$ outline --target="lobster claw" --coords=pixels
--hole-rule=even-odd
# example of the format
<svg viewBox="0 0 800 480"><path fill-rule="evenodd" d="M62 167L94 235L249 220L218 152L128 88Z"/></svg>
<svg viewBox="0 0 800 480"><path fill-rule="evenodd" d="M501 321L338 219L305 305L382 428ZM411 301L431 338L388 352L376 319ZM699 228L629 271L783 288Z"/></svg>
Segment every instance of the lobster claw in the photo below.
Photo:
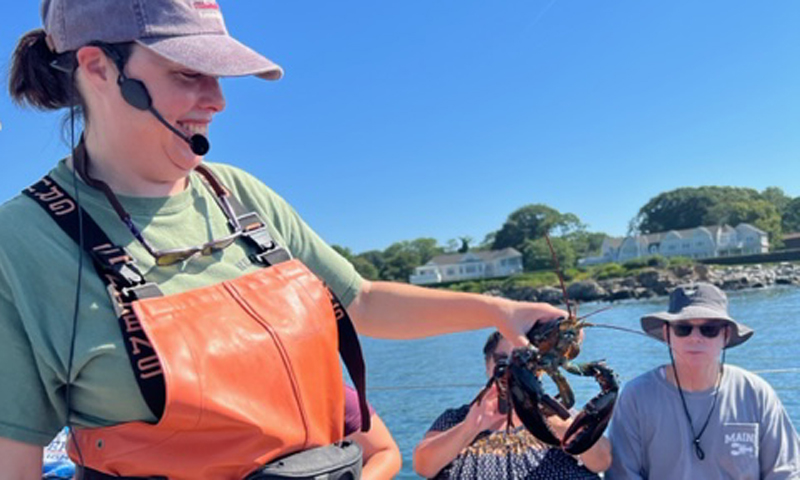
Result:
<svg viewBox="0 0 800 480"><path fill-rule="evenodd" d="M541 382L528 365L536 355L535 347L530 347L515 350L512 354L512 360L509 367L512 380L509 384L509 392L514 410L526 429L534 436L543 442L555 446L561 446L561 440L553 433L540 409L540 403L544 404L561 414L569 415L561 404L551 397L545 394Z"/></svg>
<svg viewBox="0 0 800 480"><path fill-rule="evenodd" d="M576 417L565 433L562 442L562 449L568 453L574 455L580 454L592 447L603 434L611 418L618 392L618 386L615 373L601 363L590 364L589 368L594 369L595 375L602 388L601 393L589 400L582 410Z"/></svg>

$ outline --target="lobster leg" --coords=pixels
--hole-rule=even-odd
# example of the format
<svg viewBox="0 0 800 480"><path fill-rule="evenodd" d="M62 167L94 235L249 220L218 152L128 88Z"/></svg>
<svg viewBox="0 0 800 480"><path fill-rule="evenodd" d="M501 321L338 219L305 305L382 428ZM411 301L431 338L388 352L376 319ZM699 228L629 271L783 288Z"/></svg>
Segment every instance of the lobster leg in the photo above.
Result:
<svg viewBox="0 0 800 480"><path fill-rule="evenodd" d="M559 391L559 399L566 409L571 409L575 402L574 395L570 386L563 374L556 370L556 371L550 374L550 376L556 385Z"/></svg>
<svg viewBox="0 0 800 480"><path fill-rule="evenodd" d="M571 388L565 377L557 370L554 372L548 372L551 378L557 386L559 393L554 399L546 394L542 396L540 407L544 416L549 417L553 415L557 415L565 420L571 416L569 410L574 404L574 396Z"/></svg>
<svg viewBox="0 0 800 480"><path fill-rule="evenodd" d="M536 368L537 349L531 346L517 349L512 352L512 360L509 366L510 377L509 386L509 392L514 410L527 430L534 436L543 442L555 446L561 446L561 441L550 428L540 408L540 402L545 404L557 411L564 409L558 401L545 394L541 383L535 372Z"/></svg>
<svg viewBox="0 0 800 480"><path fill-rule="evenodd" d="M601 437L611 418L619 387L615 373L602 361L576 365L570 364L564 366L569 372L585 376L594 376L601 387L601 392L589 401L575 418L565 434L561 445L564 451L573 455L582 453L589 449Z"/></svg>

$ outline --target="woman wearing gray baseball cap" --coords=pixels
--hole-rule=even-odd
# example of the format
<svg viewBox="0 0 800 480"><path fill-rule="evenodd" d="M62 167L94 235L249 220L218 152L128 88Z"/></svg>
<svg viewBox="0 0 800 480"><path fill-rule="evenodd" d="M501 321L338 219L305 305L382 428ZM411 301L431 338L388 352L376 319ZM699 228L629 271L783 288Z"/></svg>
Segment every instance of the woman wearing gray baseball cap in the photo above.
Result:
<svg viewBox="0 0 800 480"><path fill-rule="evenodd" d="M9 92L17 102L46 110L70 109L72 153L39 181L0 207L0 379L0 476L29 480L39 477L42 448L65 424L74 427L69 450L84 478L252 479L278 477L280 467L327 459L329 470L307 471L307 475L338 473L328 478L353 478L358 468L347 445L326 448L342 439L344 398L338 349L360 394L360 408L365 411L363 364L355 332L382 338L411 338L493 326L518 346L526 343L524 333L536 322L565 314L552 306L363 280L351 265L315 234L286 202L258 180L232 166L204 163L211 121L226 107L218 77L252 75L274 80L283 76L279 66L230 37L215 0L45 0L42 5L43 28L24 34L13 55ZM271 462L299 451L308 461ZM84 130L78 134L75 120L82 115ZM366 429L370 415L361 415Z"/></svg>
<svg viewBox="0 0 800 480"><path fill-rule="evenodd" d="M771 386L759 377L741 368L725 364L725 350L742 344L753 335L753 330L729 316L726 294L712 284L696 283L677 287L670 295L668 310L647 315L641 318L642 329L649 335L666 343L669 349L671 363L639 376L626 385L616 406L609 435L612 446L612 467L607 473L608 479L794 479L800 477L800 442L789 417Z"/></svg>

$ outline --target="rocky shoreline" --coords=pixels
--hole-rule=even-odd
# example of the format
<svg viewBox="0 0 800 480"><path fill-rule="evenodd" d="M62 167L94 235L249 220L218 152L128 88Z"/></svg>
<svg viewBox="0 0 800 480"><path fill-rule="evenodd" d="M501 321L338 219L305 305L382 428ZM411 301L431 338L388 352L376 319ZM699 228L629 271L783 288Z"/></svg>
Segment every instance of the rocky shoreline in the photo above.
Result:
<svg viewBox="0 0 800 480"><path fill-rule="evenodd" d="M567 289L570 299L580 302L599 301L613 301L633 299L643 299L666 295L679 284L702 281L711 283L725 290L737 290L749 288L763 288L775 285L800 285L800 265L788 263L771 265L755 265L716 267L702 264L681 266L663 269L651 268L645 269L633 276L600 280L584 280L569 284ZM522 301L535 301L557 304L562 301L562 293L559 288L549 286L540 288L528 287L511 287L500 289L494 289L484 293Z"/></svg>

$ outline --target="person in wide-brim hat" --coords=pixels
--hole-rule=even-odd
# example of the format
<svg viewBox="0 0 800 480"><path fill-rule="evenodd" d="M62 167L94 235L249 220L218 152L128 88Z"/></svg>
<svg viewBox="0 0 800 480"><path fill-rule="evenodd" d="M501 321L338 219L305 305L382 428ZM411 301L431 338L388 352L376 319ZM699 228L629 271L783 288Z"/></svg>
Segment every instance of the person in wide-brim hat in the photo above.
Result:
<svg viewBox="0 0 800 480"><path fill-rule="evenodd" d="M679 286L672 291L669 298L669 306L667 311L658 312L646 315L641 318L641 325L646 334L661 341L665 341L663 325L694 319L720 320L728 323L728 338L724 348L730 348L740 345L749 339L755 333L751 328L732 318L728 312L728 303L727 296L716 286L706 283L696 283Z"/></svg>
<svg viewBox="0 0 800 480"><path fill-rule="evenodd" d="M647 335L667 344L670 361L637 377L626 384L615 406L609 437L612 447L612 465L605 477L610 480L647 478L651 480L682 478L725 479L758 478L793 478L800 473L800 442L786 411L771 386L757 375L725 362L726 349L740 345L753 336L754 330L729 316L727 295L715 286L707 283L692 283L678 286L670 293L668 310L644 315L640 324Z"/></svg>

